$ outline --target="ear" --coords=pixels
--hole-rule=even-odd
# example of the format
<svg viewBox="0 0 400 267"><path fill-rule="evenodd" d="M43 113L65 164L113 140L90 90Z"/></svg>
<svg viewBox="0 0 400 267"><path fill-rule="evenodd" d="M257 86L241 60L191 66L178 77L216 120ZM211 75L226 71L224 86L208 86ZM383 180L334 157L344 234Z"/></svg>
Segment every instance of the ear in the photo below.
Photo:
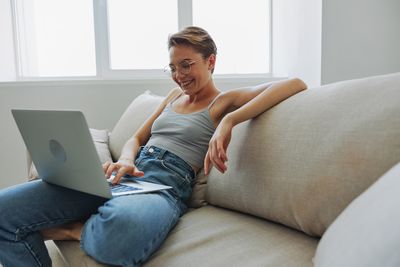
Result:
<svg viewBox="0 0 400 267"><path fill-rule="evenodd" d="M215 67L216 60L216 56L215 54L211 54L208 59L209 64L208 68L209 70L213 70Z"/></svg>

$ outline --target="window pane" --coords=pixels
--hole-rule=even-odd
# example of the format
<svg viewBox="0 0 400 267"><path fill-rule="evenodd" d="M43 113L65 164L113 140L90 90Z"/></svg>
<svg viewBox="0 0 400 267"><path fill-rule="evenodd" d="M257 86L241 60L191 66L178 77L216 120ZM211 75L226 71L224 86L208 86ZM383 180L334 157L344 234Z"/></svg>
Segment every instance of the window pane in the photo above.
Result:
<svg viewBox="0 0 400 267"><path fill-rule="evenodd" d="M167 39L169 34L176 32L178 28L177 7L177 0L121 0L117 1L108 1L108 16L110 53L111 69L161 69L169 62L169 58L167 46Z"/></svg>
<svg viewBox="0 0 400 267"><path fill-rule="evenodd" d="M20 53L22 68L22 76L75 76L96 75L93 15L93 11L92 0L19 0L17 4L18 36L20 47Z"/></svg>
<svg viewBox="0 0 400 267"><path fill-rule="evenodd" d="M211 35L216 43L218 49L217 62L215 73L219 74L236 73L265 73L269 72L269 60L270 39L269 26L269 0L253 0L249 1L233 0L193 0L193 24L207 30Z"/></svg>

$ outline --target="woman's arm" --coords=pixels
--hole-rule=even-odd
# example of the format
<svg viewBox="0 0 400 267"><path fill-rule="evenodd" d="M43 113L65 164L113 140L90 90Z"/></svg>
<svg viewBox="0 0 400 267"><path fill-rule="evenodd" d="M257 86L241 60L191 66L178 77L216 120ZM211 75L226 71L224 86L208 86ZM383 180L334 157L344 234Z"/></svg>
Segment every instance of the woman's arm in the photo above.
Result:
<svg viewBox="0 0 400 267"><path fill-rule="evenodd" d="M175 88L167 95L159 106L145 122L141 126L135 133L131 138L129 138L122 148L121 155L116 163L107 162L103 165L103 169L107 178L109 178L113 172L117 172L112 182L113 184L117 184L120 180L125 174L140 177L145 174L137 168L134 163L136 155L138 151L141 146L146 144L151 135L151 128L154 122L162 112L166 106L175 96L181 92L181 89Z"/></svg>
<svg viewBox="0 0 400 267"><path fill-rule="evenodd" d="M234 111L226 114L221 120L213 136L210 141L209 148L206 155L204 163L205 174L207 175L213 164L220 172L224 173L227 169L225 163L227 161L226 150L230 141L232 128L238 124L249 119L253 118L291 96L307 88L306 84L300 79L295 78L274 83L260 85L247 90L243 89L234 91L229 95L229 92L225 100L227 103L230 110L234 109Z"/></svg>

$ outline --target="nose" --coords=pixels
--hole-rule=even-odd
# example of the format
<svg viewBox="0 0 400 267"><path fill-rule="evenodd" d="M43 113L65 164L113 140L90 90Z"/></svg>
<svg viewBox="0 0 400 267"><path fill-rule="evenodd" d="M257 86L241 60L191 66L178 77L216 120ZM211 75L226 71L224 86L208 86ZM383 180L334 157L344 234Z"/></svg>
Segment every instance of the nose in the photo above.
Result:
<svg viewBox="0 0 400 267"><path fill-rule="evenodd" d="M174 79L178 81L179 83L185 76L186 78L186 75L181 73L178 69L174 75Z"/></svg>

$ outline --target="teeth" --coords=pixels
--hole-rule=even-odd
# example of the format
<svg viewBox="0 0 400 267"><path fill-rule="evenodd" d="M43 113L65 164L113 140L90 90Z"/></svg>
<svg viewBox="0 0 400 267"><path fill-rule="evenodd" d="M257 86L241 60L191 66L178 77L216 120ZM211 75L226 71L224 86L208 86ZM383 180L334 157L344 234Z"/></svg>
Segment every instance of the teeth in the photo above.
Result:
<svg viewBox="0 0 400 267"><path fill-rule="evenodd" d="M181 86L185 86L189 85L192 81L191 80L189 81L183 82L182 81Z"/></svg>

